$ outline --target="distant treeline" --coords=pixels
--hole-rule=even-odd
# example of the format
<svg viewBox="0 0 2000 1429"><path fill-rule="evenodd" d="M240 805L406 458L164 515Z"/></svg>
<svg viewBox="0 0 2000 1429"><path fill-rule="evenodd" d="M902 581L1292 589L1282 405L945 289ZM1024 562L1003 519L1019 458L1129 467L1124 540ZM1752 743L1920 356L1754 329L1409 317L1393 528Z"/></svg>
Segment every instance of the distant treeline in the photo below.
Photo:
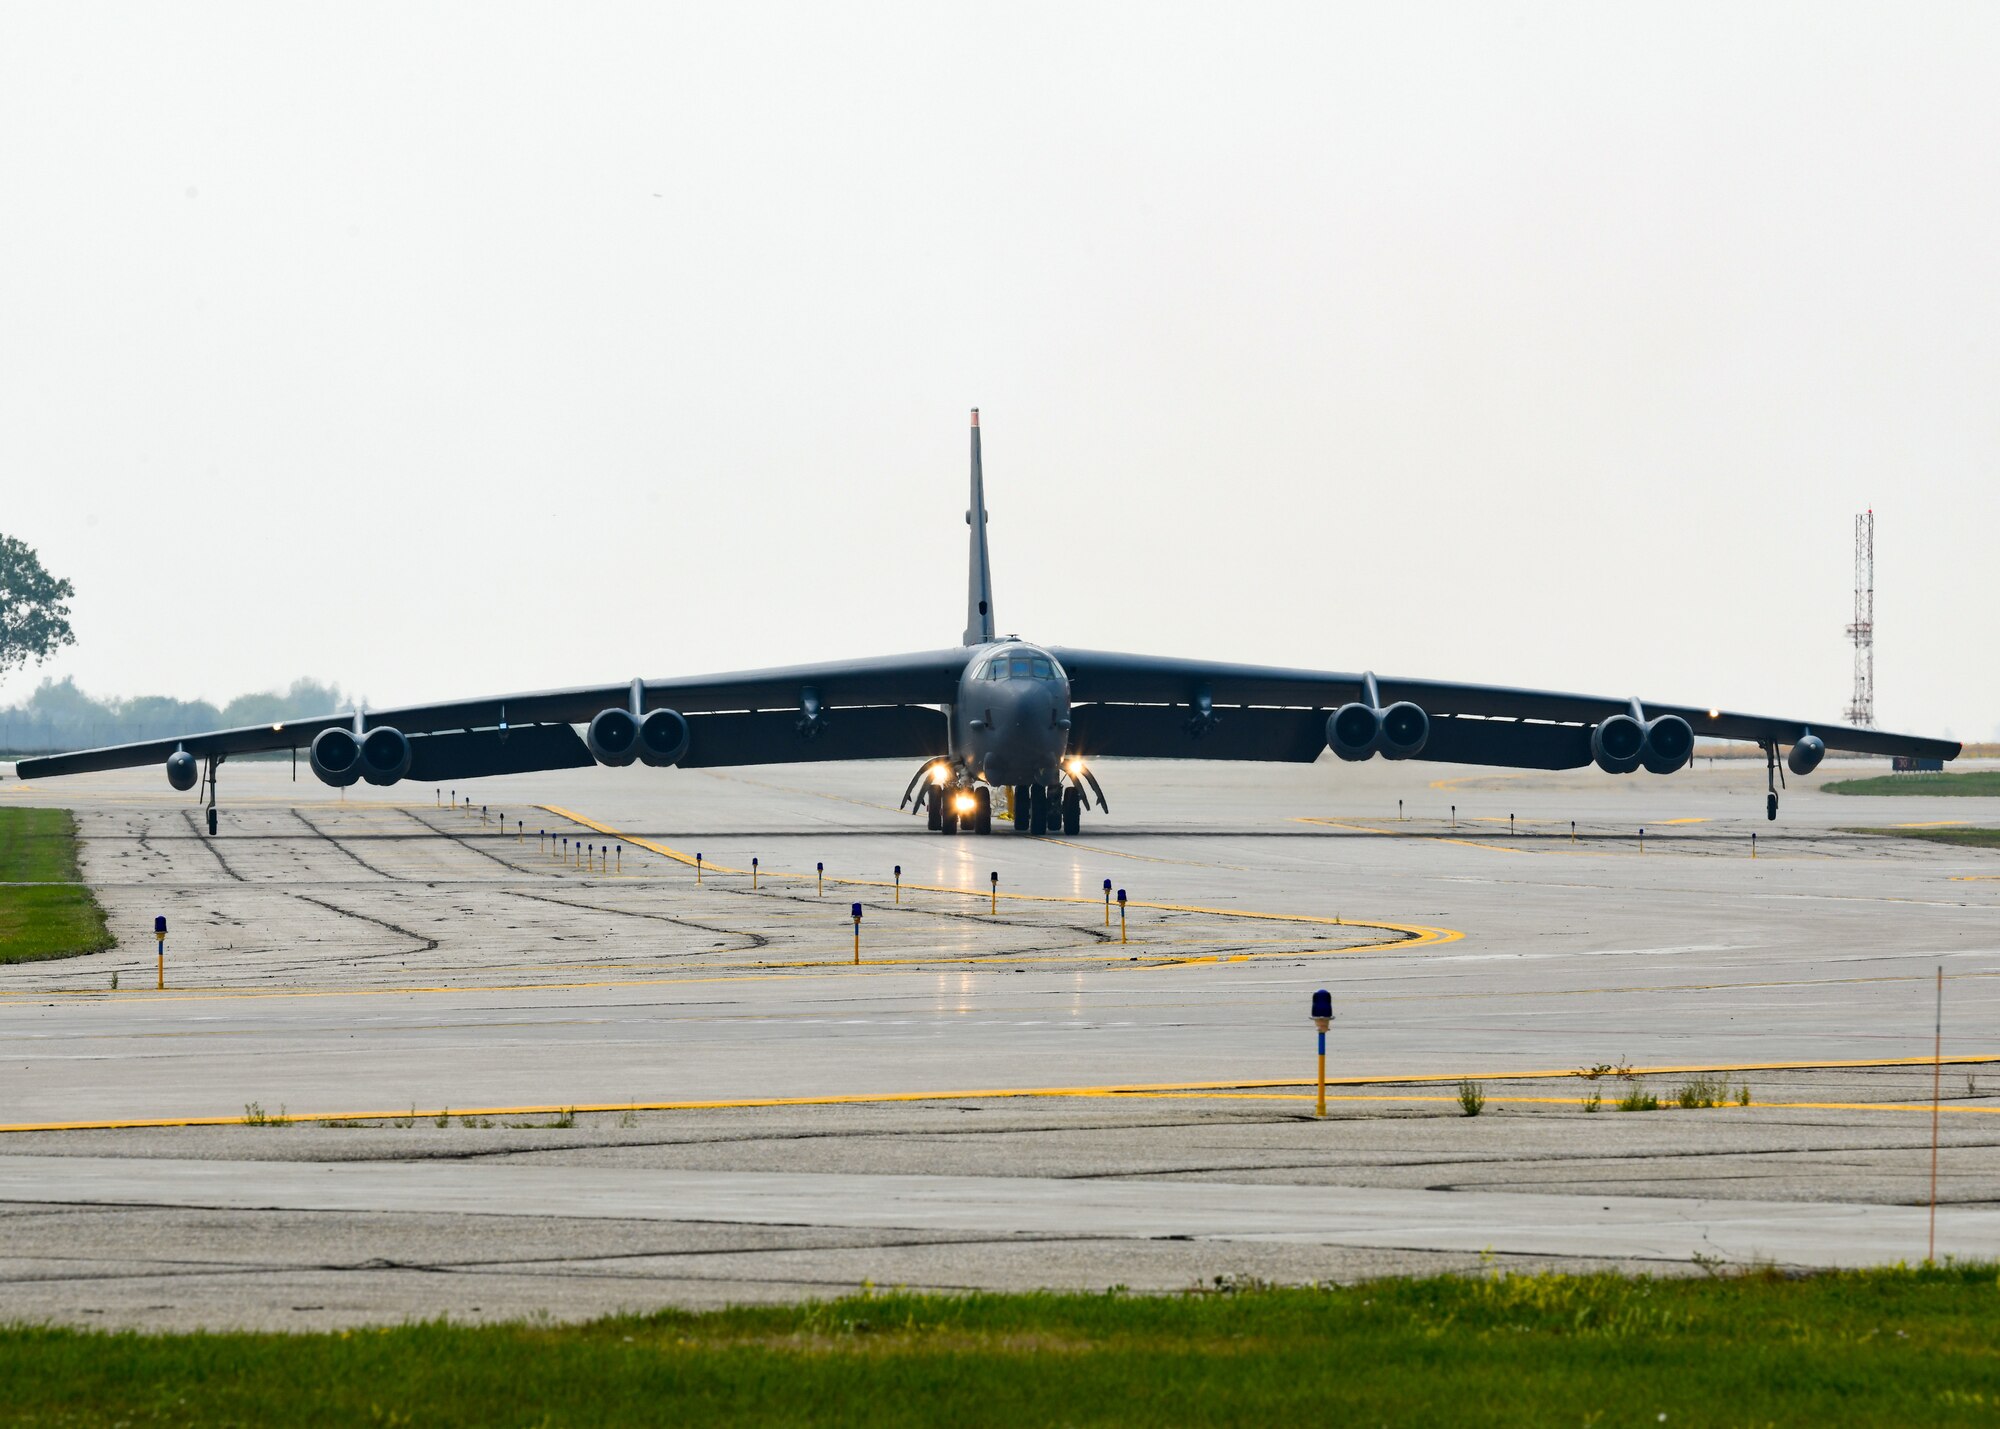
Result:
<svg viewBox="0 0 2000 1429"><path fill-rule="evenodd" d="M27 701L0 710L0 751L9 754L60 751L173 737L196 732L322 715L344 709L350 701L333 685L302 677L285 690L240 695L222 707L206 701L181 701L158 695L99 700L79 690L71 677L58 682L45 679Z"/></svg>

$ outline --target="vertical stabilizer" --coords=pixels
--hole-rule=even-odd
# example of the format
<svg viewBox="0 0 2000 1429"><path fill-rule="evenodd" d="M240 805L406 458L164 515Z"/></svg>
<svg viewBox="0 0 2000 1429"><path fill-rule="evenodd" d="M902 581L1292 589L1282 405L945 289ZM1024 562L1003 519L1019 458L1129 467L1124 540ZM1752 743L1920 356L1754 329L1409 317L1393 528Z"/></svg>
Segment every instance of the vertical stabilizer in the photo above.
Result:
<svg viewBox="0 0 2000 1429"><path fill-rule="evenodd" d="M963 643L969 646L991 641L995 634L987 534L987 514L984 501L978 409L971 411L971 495L966 519L970 530L968 617Z"/></svg>

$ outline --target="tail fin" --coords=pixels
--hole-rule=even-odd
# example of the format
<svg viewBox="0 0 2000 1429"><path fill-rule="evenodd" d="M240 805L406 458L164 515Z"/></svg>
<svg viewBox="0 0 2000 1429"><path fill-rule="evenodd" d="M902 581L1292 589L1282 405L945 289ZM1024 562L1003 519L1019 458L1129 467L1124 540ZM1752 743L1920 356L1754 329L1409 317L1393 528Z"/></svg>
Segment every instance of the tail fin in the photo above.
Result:
<svg viewBox="0 0 2000 1429"><path fill-rule="evenodd" d="M966 517L970 530L968 620L962 643L969 646L992 641L995 635L987 535L987 514L984 501L978 409L971 410L971 504Z"/></svg>

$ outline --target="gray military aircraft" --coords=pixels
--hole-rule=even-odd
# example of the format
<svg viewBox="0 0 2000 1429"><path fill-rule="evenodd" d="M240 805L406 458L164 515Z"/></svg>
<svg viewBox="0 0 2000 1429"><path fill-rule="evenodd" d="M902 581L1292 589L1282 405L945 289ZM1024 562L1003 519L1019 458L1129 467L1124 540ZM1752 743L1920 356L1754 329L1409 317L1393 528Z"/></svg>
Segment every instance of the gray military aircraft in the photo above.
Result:
<svg viewBox="0 0 2000 1429"><path fill-rule="evenodd" d="M1557 771L1594 764L1608 774L1669 774L1690 764L1697 736L1755 742L1766 754L1768 818L1777 818L1780 765L1803 776L1831 749L1949 761L1961 751L1957 742L1630 699L1048 647L995 631L977 411L971 421L970 561L967 625L959 648L739 673L529 693L312 718L21 760L19 777L40 778L163 762L169 784L184 792L203 785L209 832L216 832L216 768L232 754L306 749L312 773L328 785L458 782L485 776L598 765L703 768L773 763L902 758L922 761L901 800L941 834L991 832L995 790L1007 790L1018 834L1076 833L1089 800L1109 812L1092 762L1120 757L1313 762L1328 748L1342 761L1391 758Z"/></svg>

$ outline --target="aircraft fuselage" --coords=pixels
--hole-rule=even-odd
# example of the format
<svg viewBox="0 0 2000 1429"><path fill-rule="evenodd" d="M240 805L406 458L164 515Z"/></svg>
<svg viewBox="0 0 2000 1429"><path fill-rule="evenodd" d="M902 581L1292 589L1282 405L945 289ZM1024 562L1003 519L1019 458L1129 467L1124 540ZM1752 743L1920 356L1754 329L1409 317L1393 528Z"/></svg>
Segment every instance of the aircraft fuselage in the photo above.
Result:
<svg viewBox="0 0 2000 1429"><path fill-rule="evenodd" d="M1071 709L1068 679L1060 664L1044 649L1016 638L976 647L959 680L957 701L951 710L951 760L960 783L982 781L993 786L1059 785L1070 733Z"/></svg>

